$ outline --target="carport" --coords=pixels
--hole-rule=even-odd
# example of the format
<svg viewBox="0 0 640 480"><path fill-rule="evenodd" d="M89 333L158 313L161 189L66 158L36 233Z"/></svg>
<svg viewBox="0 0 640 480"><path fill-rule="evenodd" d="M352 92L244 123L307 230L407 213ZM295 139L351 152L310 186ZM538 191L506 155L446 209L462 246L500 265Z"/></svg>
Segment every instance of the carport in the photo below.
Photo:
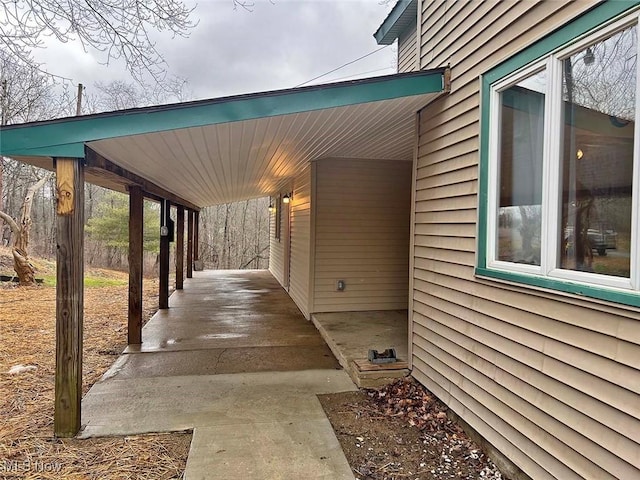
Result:
<svg viewBox="0 0 640 480"><path fill-rule="evenodd" d="M59 436L74 436L81 427L81 388L82 354L84 181L130 194L130 229L129 344L145 346L141 333L142 231L142 198L158 200L162 205L161 226L168 227L171 207L177 208L177 248L182 251L186 212L187 233L186 277L191 276L192 260L197 257L198 211L205 206L270 195L286 184L312 160L326 158L411 159L416 151L415 113L447 89L448 70L439 69L316 86L129 110L3 127L0 131L0 155L57 171L57 307L55 433ZM160 308L169 308L169 228L161 228L160 283ZM181 254L177 257L176 288L183 288L184 262Z"/></svg>
<svg viewBox="0 0 640 480"><path fill-rule="evenodd" d="M337 362L313 325L304 318L291 300L267 270L206 270L195 274L183 290L177 291L170 297L170 309L159 310L144 327L144 343L128 346L115 368L119 378L135 378L139 376L169 376L226 374L266 371L289 371L338 368Z"/></svg>
<svg viewBox="0 0 640 480"><path fill-rule="evenodd" d="M313 324L305 319L290 298L268 271L207 270L194 272L193 278L186 280L184 289L171 294L168 309L158 311L143 329L144 344L129 346L100 381L94 384L83 400L81 438L192 430L193 436L184 478L318 478L353 479L339 444L316 396L355 389L346 372L342 370Z"/></svg>

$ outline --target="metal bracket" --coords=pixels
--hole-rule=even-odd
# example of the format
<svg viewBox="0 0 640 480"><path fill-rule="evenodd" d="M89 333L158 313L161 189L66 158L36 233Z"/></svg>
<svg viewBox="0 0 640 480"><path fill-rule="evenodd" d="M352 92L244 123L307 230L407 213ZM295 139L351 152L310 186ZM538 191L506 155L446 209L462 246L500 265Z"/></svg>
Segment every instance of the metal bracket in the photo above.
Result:
<svg viewBox="0 0 640 480"><path fill-rule="evenodd" d="M394 348L390 348L378 353L378 351L371 348L368 352L368 358L369 362L376 364L380 364L393 363L397 362L396 352Z"/></svg>

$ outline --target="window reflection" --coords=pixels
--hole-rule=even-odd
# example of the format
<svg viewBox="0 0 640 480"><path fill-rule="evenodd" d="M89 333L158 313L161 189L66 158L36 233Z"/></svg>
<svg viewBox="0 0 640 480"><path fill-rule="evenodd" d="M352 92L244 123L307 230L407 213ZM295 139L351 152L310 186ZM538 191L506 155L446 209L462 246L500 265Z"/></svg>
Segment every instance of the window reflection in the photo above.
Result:
<svg viewBox="0 0 640 480"><path fill-rule="evenodd" d="M546 85L546 72L542 71L501 92L501 111L499 195L497 259L504 261L535 265L540 265L542 172L544 136L544 109Z"/></svg>
<svg viewBox="0 0 640 480"><path fill-rule="evenodd" d="M562 141L562 178L560 260L561 268L625 277L630 276L630 249L636 89L637 37L634 26L571 56L563 61L563 77L564 115Z"/></svg>

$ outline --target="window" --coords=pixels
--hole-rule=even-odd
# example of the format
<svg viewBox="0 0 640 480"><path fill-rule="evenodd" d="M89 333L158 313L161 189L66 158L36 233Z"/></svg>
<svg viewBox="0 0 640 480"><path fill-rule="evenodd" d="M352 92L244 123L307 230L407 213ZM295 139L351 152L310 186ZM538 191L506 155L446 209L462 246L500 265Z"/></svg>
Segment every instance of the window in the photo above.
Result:
<svg viewBox="0 0 640 480"><path fill-rule="evenodd" d="M280 241L281 237L282 211L282 196L280 195L276 196L275 216L275 227L274 238Z"/></svg>
<svg viewBox="0 0 640 480"><path fill-rule="evenodd" d="M497 153L498 179L497 202L498 227L496 240L497 258L501 261L540 266L541 226L542 178L544 135L544 116L546 81L546 71L540 71L499 92L497 110L498 124Z"/></svg>
<svg viewBox="0 0 640 480"><path fill-rule="evenodd" d="M640 305L640 272L637 245L640 240L637 228L640 218L638 203L640 133L636 124L636 108L638 100L638 37L637 14L632 14L584 36L579 40L558 45L536 60L499 77L500 67L483 78L483 121L481 155L481 198L486 201L481 207L480 250L477 273L485 275ZM595 20L602 7L591 12Z"/></svg>

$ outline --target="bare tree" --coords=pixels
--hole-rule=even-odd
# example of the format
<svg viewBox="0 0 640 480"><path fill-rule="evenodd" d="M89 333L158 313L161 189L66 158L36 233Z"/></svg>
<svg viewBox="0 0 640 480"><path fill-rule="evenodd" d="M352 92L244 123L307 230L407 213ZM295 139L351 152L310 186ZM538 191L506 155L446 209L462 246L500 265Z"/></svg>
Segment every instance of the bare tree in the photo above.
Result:
<svg viewBox="0 0 640 480"><path fill-rule="evenodd" d="M62 93L54 91L55 83L55 78L44 74L34 65L22 64L18 62L7 52L0 50L0 125L6 125L55 118L68 113L72 101L67 91L63 89Z"/></svg>
<svg viewBox="0 0 640 480"><path fill-rule="evenodd" d="M24 64L32 64L31 52L36 48L44 47L44 37L53 37L62 42L78 39L85 49L91 48L103 53L103 62L107 64L116 59L123 59L129 71L136 80L141 80L147 72L155 79L160 81L164 75L164 59L149 36L150 30L167 31L174 36L187 36L195 24L190 18L193 8L189 8L180 0L122 0L115 2L104 0L26 0L19 2L12 0L0 0L0 41L13 56Z"/></svg>
<svg viewBox="0 0 640 480"><path fill-rule="evenodd" d="M268 267L269 231L269 198L259 198L241 202L217 205L203 209L201 213L202 227L200 231L200 259L204 261L207 268L222 269L240 269L251 268L258 269Z"/></svg>
<svg viewBox="0 0 640 480"><path fill-rule="evenodd" d="M31 212L35 193L49 180L50 173L41 178L35 183L29 187L23 201L19 222L17 222L6 213L0 211L0 218L4 220L10 227L13 233L13 239L12 253L14 261L14 268L19 279L21 285L35 285L35 270L29 259L28 250L32 223Z"/></svg>
<svg viewBox="0 0 640 480"><path fill-rule="evenodd" d="M78 39L86 50L91 49L102 53L102 63L108 65L111 61L121 59L134 79L141 83L148 74L159 84L165 80L166 62L150 36L151 31L168 32L173 36L187 37L197 24L190 18L195 8L190 8L181 0L119 0L115 2L107 0L0 0L0 43L21 64L33 64L32 51L44 47L44 38L52 37L63 43ZM254 3L244 0L231 0L233 6L250 10Z"/></svg>
<svg viewBox="0 0 640 480"><path fill-rule="evenodd" d="M179 101L185 101L191 99L192 95L188 89L186 80L179 77L172 77L165 80L161 86L140 86L133 83L120 80L113 81L106 83L97 81L94 85L94 92L86 97L84 111L93 113L118 110Z"/></svg>
<svg viewBox="0 0 640 480"><path fill-rule="evenodd" d="M12 235L12 251L14 262L14 268L22 285L34 284L34 270L29 260L29 247L32 222L31 214L36 192L52 177L49 173L38 176L34 168L24 166L3 157L0 163L0 227L4 222L8 225ZM0 51L0 125L52 118L60 115L68 105L66 101L60 99L53 91L54 82L52 78L41 73L32 65L19 65L5 51ZM18 214L14 209L13 216L8 210L9 205L4 205L4 183L5 169L9 165L13 171L11 188L16 195L24 194ZM28 168L28 173L25 188L18 188L18 179L23 177ZM0 228L0 234L4 229Z"/></svg>

